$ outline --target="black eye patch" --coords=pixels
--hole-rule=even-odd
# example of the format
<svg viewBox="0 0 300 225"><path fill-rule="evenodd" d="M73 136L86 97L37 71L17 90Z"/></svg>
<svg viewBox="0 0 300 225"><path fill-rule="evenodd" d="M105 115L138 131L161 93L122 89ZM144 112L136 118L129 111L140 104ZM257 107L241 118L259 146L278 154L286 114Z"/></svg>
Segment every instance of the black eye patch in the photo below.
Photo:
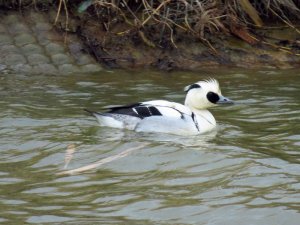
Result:
<svg viewBox="0 0 300 225"><path fill-rule="evenodd" d="M198 84L193 84L189 86L188 85L188 89L184 91L186 92L190 91L192 89L196 88L200 88L202 87Z"/></svg>
<svg viewBox="0 0 300 225"><path fill-rule="evenodd" d="M211 102L215 104L216 104L217 100L218 102L220 98L219 99L219 95L213 92L208 92L207 95L207 99Z"/></svg>

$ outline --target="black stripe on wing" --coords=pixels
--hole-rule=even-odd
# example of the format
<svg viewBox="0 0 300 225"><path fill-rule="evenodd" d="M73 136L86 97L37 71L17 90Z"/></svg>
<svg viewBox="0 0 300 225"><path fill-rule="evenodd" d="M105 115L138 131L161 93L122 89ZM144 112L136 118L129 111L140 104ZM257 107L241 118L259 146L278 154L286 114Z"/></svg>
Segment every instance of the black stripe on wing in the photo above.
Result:
<svg viewBox="0 0 300 225"><path fill-rule="evenodd" d="M154 106L150 106L149 109L151 114L155 116L161 116L162 115L160 111L155 107Z"/></svg>
<svg viewBox="0 0 300 225"><path fill-rule="evenodd" d="M160 116L162 115L156 107L152 106L146 106L141 103L138 103L129 105L123 106L121 106L110 108L110 112L109 110L108 113L117 114L122 114L137 117L142 119L146 117L155 116Z"/></svg>
<svg viewBox="0 0 300 225"><path fill-rule="evenodd" d="M133 109L133 108L138 107L142 105L142 103L135 103L133 104L121 106L118 106L110 108L108 112L106 113L118 114L122 114L132 116L139 117L139 115L137 115L137 114Z"/></svg>
<svg viewBox="0 0 300 225"><path fill-rule="evenodd" d="M137 106L139 107L135 107L134 110L136 111L140 118L143 118L153 116L160 116L162 115L156 107L152 106Z"/></svg>

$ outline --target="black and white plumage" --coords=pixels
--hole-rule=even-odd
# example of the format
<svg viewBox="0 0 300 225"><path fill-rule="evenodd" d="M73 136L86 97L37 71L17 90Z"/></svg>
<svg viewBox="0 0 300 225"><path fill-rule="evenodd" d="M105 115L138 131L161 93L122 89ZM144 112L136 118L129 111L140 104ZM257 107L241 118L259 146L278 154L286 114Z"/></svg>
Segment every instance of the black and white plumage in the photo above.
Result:
<svg viewBox="0 0 300 225"><path fill-rule="evenodd" d="M192 135L206 132L212 129L216 126L216 122L212 114L206 109L215 106L218 104L229 103L233 103L230 99L223 97L220 90L218 81L211 79L210 80L197 82L188 86L184 89L187 94L184 105L177 103L164 100L157 100L142 102L130 105L120 106L111 108L106 112L94 112L87 110L90 113L97 118L101 126L105 126L119 128L123 128L133 130L140 132L159 132L186 135Z"/></svg>

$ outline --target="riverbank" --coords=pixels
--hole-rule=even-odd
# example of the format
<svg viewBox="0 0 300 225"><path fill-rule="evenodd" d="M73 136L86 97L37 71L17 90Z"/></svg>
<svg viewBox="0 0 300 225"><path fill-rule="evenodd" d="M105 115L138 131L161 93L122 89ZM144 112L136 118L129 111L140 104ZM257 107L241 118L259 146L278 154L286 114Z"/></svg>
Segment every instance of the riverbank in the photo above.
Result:
<svg viewBox="0 0 300 225"><path fill-rule="evenodd" d="M151 68L168 71L173 70L198 70L204 68L227 67L287 69L300 67L300 33L295 15L290 12L292 21L272 17L267 19L257 14L259 19L255 18L255 13L249 14L247 19L242 12L234 17L230 14L221 11L223 17L217 16L217 11L212 14L206 15L208 8L198 15L206 16L198 24L184 22L180 23L176 20L167 19L165 10L173 9L174 3L167 1L158 5L151 5L156 10L142 16L134 4L124 6L116 5L121 8L111 11L111 6L101 5L99 1L76 1L71 5L64 1L53 2L49 4L41 4L17 7L2 7L1 11L0 34L0 71L41 72L61 73L84 72L97 72L103 68L124 68L128 69L143 68ZM195 20L195 7L187 14ZM125 9L136 10L127 16ZM221 7L213 5L214 10ZM251 20L253 23L245 24ZM242 21L242 16L246 18Z"/></svg>
<svg viewBox="0 0 300 225"><path fill-rule="evenodd" d="M244 41L233 35L212 37L208 45L194 38L184 34L178 35L175 42L176 46L161 47L147 44L142 40L143 36L139 33L117 34L111 34L107 35L96 25L86 25L81 34L84 38L86 45L95 56L99 62L109 67L141 68L147 67L165 70L181 69L186 70L197 70L204 67L213 68L217 66L223 66L247 68L277 68L281 69L298 68L300 65L300 43L299 34L289 27L284 26L267 28L256 31L257 43L251 44ZM120 28L116 33L123 32Z"/></svg>

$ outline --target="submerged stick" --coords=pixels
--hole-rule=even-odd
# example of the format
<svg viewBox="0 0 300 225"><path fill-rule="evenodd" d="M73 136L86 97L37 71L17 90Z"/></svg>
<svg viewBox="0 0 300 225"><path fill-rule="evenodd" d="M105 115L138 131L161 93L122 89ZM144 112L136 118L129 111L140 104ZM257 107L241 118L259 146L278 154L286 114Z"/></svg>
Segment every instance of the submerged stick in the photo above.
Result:
<svg viewBox="0 0 300 225"><path fill-rule="evenodd" d="M69 144L71 145L68 145L65 156L65 162L64 169L67 169L68 166L73 157L75 150L75 145L73 144Z"/></svg>
<svg viewBox="0 0 300 225"><path fill-rule="evenodd" d="M146 146L148 144L141 144L141 145L134 147L128 149L116 155L111 156L100 160L95 163L85 166L75 169L64 171L57 173L57 175L72 175L78 173L84 172L89 170L94 169L100 166L115 160L117 160L124 157L128 155L132 152L136 150L140 149Z"/></svg>

